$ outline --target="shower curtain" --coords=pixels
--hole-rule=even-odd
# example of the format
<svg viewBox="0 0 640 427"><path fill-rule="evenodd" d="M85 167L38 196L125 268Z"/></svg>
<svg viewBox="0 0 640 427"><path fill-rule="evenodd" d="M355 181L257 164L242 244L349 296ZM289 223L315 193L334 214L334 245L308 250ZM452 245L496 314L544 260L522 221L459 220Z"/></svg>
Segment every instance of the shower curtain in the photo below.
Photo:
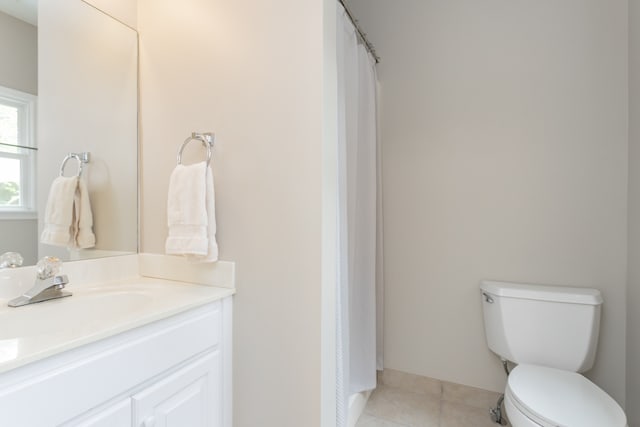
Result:
<svg viewBox="0 0 640 427"><path fill-rule="evenodd" d="M381 336L376 319L377 303L381 302L381 283L378 283L378 297L376 289L376 278L381 279L380 256L381 250L378 186L379 177L376 114L376 80L375 61L364 46L359 41L355 28L341 5L338 5L337 30L338 98L338 208L339 212L338 237L337 347L337 426L341 427L345 425L348 415L349 395L372 389L376 387L376 367L381 368L382 355L377 353L381 345Z"/></svg>

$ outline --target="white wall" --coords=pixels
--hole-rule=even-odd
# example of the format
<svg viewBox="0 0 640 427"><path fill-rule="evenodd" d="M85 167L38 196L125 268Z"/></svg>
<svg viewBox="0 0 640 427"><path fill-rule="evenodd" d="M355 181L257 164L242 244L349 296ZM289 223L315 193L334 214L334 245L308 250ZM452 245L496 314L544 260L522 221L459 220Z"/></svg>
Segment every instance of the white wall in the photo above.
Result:
<svg viewBox="0 0 640 427"><path fill-rule="evenodd" d="M39 96L38 133L39 137L38 196L38 208L41 231L48 192L51 182L58 176L61 163L67 153L89 151L92 159L82 172L90 194L96 240L96 249L135 252L137 248L137 207L138 203L137 174L137 113L137 35L135 31L79 0L59 0L55 2L39 2ZM68 259L67 249L41 245L41 254L54 254ZM76 172L74 160L67 162L67 176Z"/></svg>
<svg viewBox="0 0 640 427"><path fill-rule="evenodd" d="M234 299L234 427L292 427L320 425L321 281L322 95L323 88L322 1L300 2L295 0L261 1L188 0L178 3L167 0L140 0L138 14L141 55L142 187L142 250L162 254L166 235L166 197L170 173L175 165L177 148L192 131L215 131L216 137L213 162L216 191L218 238L221 259L237 262L237 294ZM202 159L204 155L196 144L189 148Z"/></svg>
<svg viewBox="0 0 640 427"><path fill-rule="evenodd" d="M575 0L530 2L419 0L392 2L381 0L352 0L353 9L382 57L378 75L382 85L382 119L385 250L385 357L386 367L499 391L505 382L497 358L486 348L478 287L481 279L596 287L602 290L605 299L597 364L589 376L623 405L625 398L625 366L627 174L627 0Z"/></svg>
<svg viewBox="0 0 640 427"><path fill-rule="evenodd" d="M640 304L640 73L640 5L634 1L629 1L630 38L629 55L630 64L629 83L630 87L629 136L629 222L628 271L627 321L627 414L630 427L640 427L640 370L640 312L638 308Z"/></svg>
<svg viewBox="0 0 640 427"><path fill-rule="evenodd" d="M4 58L0 67L0 85L32 94L37 94L37 27L0 12L0 58ZM9 251L13 251L21 253L25 261L25 265L33 264L37 259L37 219L1 219L0 224L0 254Z"/></svg>

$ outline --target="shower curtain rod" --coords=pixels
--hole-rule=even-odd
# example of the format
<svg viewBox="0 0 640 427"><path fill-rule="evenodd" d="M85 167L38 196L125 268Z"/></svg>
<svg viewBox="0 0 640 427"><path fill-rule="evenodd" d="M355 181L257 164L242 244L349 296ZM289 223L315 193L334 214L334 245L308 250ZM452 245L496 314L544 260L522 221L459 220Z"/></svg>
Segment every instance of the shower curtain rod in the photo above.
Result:
<svg viewBox="0 0 640 427"><path fill-rule="evenodd" d="M380 63L381 58L376 54L375 48L373 44L367 39L366 34L362 30L358 24L358 21L354 17L344 0L337 0L344 8L347 15L353 24L359 37L367 49L373 57L376 63L376 64Z"/></svg>

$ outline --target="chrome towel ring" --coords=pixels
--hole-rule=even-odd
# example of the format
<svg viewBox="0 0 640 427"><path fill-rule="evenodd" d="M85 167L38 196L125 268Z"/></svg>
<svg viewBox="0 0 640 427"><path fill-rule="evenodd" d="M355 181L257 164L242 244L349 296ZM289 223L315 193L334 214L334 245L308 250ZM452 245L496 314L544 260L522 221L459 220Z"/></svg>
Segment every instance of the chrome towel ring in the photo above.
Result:
<svg viewBox="0 0 640 427"><path fill-rule="evenodd" d="M214 134L209 132L203 133L199 133L193 132L183 143L180 148L177 157L177 164L181 165L182 155L184 149L188 143L194 140L201 141L207 150L207 154L206 165L209 166L211 160L212 154L212 149L214 142Z"/></svg>
<svg viewBox="0 0 640 427"><path fill-rule="evenodd" d="M64 171L66 164L70 159L74 159L78 162L78 166L77 177L81 177L83 169L83 164L88 163L90 158L90 152L83 152L81 153L70 153L66 155L61 165L60 170L60 176L64 176Z"/></svg>

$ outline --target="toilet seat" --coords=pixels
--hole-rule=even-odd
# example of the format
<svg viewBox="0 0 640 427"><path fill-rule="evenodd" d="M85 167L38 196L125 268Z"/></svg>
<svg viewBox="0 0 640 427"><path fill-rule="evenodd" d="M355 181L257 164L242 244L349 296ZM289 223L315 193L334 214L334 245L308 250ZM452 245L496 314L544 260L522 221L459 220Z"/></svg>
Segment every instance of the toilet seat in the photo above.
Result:
<svg viewBox="0 0 640 427"><path fill-rule="evenodd" d="M627 426L626 416L620 406L606 393L583 376L577 373L539 366L521 364L513 369L509 376L505 395L519 411L536 423L544 427L623 427Z"/></svg>

